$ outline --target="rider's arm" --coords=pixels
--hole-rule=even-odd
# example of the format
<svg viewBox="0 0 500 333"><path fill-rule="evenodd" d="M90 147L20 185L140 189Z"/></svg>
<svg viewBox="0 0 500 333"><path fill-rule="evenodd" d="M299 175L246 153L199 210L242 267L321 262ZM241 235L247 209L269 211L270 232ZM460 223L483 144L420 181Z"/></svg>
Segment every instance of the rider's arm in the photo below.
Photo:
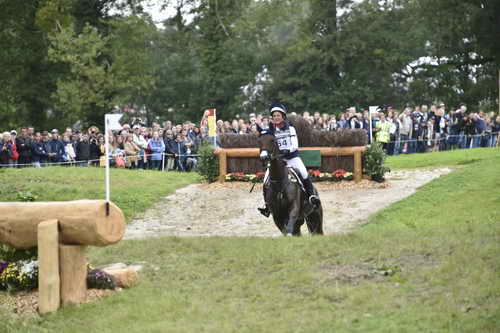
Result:
<svg viewBox="0 0 500 333"><path fill-rule="evenodd" d="M298 150L299 146L298 139L295 128L291 126L290 127L291 145L290 153Z"/></svg>

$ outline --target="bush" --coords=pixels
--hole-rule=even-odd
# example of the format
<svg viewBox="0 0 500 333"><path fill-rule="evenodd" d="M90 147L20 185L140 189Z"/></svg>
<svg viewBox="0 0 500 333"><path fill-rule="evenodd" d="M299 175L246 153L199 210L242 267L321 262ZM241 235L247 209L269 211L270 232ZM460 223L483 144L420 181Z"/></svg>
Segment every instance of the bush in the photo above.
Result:
<svg viewBox="0 0 500 333"><path fill-rule="evenodd" d="M375 142L366 149L365 154L365 163L364 168L365 174L369 175L373 181L381 182L385 180L384 176L386 172L390 172L390 169L384 166L385 161L386 157L386 153L384 152L380 143Z"/></svg>
<svg viewBox="0 0 500 333"><path fill-rule="evenodd" d="M37 258L37 247L32 248L26 250L16 249L4 244L0 244L0 261L8 262L9 263L18 261L23 260L29 260Z"/></svg>
<svg viewBox="0 0 500 333"><path fill-rule="evenodd" d="M201 175L203 179L210 183L216 181L219 175L219 171L218 158L214 154L214 149L212 145L205 143L200 148L198 152L199 156L198 161L198 165L197 172Z"/></svg>
<svg viewBox="0 0 500 333"><path fill-rule="evenodd" d="M37 200L37 196L28 191L29 192L18 192L17 195L17 200L19 201L28 202L32 202Z"/></svg>

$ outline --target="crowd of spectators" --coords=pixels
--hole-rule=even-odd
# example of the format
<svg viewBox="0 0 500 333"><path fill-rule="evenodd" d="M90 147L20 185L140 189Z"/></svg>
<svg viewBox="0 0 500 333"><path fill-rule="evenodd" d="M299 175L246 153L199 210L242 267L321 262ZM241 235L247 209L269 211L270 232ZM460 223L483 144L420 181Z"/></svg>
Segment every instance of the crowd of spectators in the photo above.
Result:
<svg viewBox="0 0 500 333"><path fill-rule="evenodd" d="M371 127L369 110L358 111L353 106L337 115L304 112L301 116L316 129L322 131L339 131L347 129L360 129L365 130L370 141L380 142L389 155L482 147L494 147L498 145L498 136L500 129L500 115L493 113L468 113L465 104L455 110L447 111L444 103L429 106L405 107L401 112L388 105L371 114ZM155 122L149 128L138 123L133 125L123 124L121 130L109 133L109 154L110 164L117 167L130 168L187 171L195 169L197 165L197 152L202 142L208 141L208 113L205 113L198 125L188 121L174 126L171 121L166 121L161 125ZM86 166L104 166L106 158L104 134L95 126L91 126L87 131L76 131L68 127L61 135L57 129L50 131L36 131L31 127L21 128L19 135L16 130L3 133L0 139L0 166L7 167L41 166L59 164ZM257 133L258 127L267 128L270 120L269 115L251 113L247 119L240 118L230 121L217 120L216 129L218 135L225 133L244 134Z"/></svg>
<svg viewBox="0 0 500 333"><path fill-rule="evenodd" d="M139 124L132 126L124 124L121 130L109 132L108 157L111 165L120 168L128 168L188 171L196 168L197 164L196 152L202 142L201 131L189 121L181 125L172 126L172 122L166 121L163 128L158 123L153 123L151 127L146 127ZM39 167L51 165L104 166L106 162L106 149L105 136L97 126L91 126L87 131L75 131L71 128L67 128L61 135L57 129L50 131L37 131L32 127L21 128L19 135L16 130L3 133L0 142L0 166L5 167L23 167L30 166Z"/></svg>

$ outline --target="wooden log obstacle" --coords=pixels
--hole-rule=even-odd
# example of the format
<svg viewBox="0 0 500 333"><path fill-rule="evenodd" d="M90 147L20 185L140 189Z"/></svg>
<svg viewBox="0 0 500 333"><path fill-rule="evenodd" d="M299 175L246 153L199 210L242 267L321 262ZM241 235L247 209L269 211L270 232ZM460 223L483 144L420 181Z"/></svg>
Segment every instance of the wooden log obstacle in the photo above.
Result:
<svg viewBox="0 0 500 333"><path fill-rule="evenodd" d="M123 237L125 230L125 218L120 208L109 202L109 215L106 214L106 202L102 200L82 200L80 201L25 203L0 203L0 242L18 249L27 249L38 245L39 275L39 310L40 314L56 311L60 306L75 305L85 301L86 293L87 264L85 254L86 247L90 245L97 246L106 246L119 242Z"/></svg>
<svg viewBox="0 0 500 333"><path fill-rule="evenodd" d="M351 157L353 160L353 165L352 170L355 182L360 182L362 179L362 155L366 148L365 146L356 146L352 147L302 147L298 149L301 151L319 151L323 160L327 158L337 157ZM258 148L223 148L215 151L216 156L218 156L219 164L219 181L224 183L226 174L228 173L228 159L232 158L245 159L258 159L260 153ZM322 170L326 172L332 172L336 170ZM322 164L322 169L327 169L328 166L323 167L323 162ZM231 170L234 171L242 171L240 170Z"/></svg>

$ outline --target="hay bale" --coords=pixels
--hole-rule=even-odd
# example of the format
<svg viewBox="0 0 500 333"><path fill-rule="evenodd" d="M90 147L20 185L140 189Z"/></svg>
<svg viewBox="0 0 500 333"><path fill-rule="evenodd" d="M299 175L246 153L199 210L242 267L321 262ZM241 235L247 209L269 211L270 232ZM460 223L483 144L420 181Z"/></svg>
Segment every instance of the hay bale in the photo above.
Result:
<svg viewBox="0 0 500 333"><path fill-rule="evenodd" d="M258 135L254 134L221 134L219 137L219 144L221 148L255 148L259 147L258 140Z"/></svg>
<svg viewBox="0 0 500 333"><path fill-rule="evenodd" d="M314 130L311 124L300 116L290 116L288 119L295 128L297 132L300 147L340 147L363 146L367 145L368 139L366 132L360 129L355 130L345 129L331 132ZM254 134L223 134L219 136L219 143L222 148L255 148L259 147L258 142L258 136Z"/></svg>

